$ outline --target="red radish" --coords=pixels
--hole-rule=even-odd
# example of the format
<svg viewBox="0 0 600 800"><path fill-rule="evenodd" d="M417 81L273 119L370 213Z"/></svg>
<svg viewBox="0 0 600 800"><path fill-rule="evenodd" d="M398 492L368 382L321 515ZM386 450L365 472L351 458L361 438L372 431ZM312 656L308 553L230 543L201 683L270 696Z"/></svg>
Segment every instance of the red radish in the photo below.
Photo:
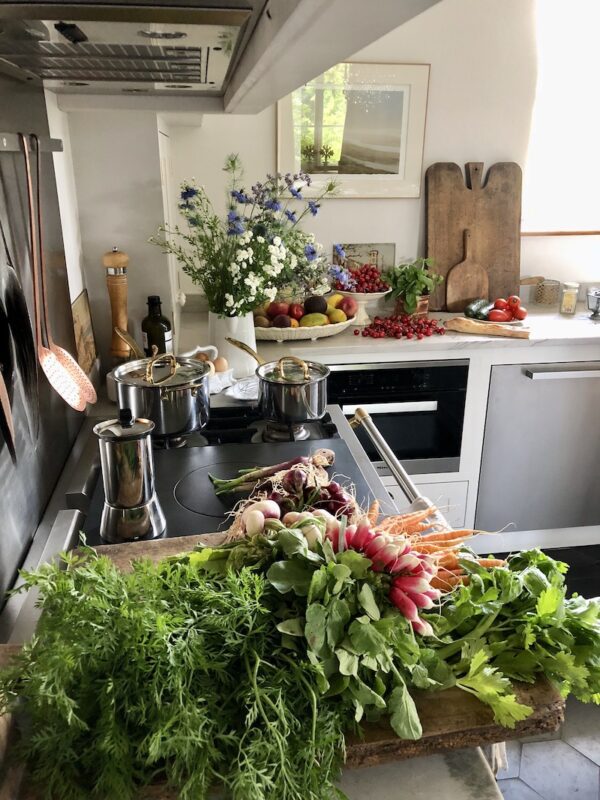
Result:
<svg viewBox="0 0 600 800"><path fill-rule="evenodd" d="M407 576L399 576L394 578L392 582L393 586L398 588L406 592L414 592L418 593L426 591L429 587L429 581L421 577Z"/></svg>
<svg viewBox="0 0 600 800"><path fill-rule="evenodd" d="M265 518L262 512L258 510L252 509L243 513L243 521L245 529L247 535L252 537L263 532L265 524Z"/></svg>
<svg viewBox="0 0 600 800"><path fill-rule="evenodd" d="M435 605L432 599L428 597L424 593L420 593L406 592L409 597L415 604L417 608L426 610L430 609Z"/></svg>
<svg viewBox="0 0 600 800"><path fill-rule="evenodd" d="M422 636L432 636L434 633L431 625L427 622L419 618L410 621L414 631Z"/></svg>
<svg viewBox="0 0 600 800"><path fill-rule="evenodd" d="M389 596L392 603L400 610L403 615L412 622L418 620L418 609L414 602L400 589L393 587L390 592Z"/></svg>

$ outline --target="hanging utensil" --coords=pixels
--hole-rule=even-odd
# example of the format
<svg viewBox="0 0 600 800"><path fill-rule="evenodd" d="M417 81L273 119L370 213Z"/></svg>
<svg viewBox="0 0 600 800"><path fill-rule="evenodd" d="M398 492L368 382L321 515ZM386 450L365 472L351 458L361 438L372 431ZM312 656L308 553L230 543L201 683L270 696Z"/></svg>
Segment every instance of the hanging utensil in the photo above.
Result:
<svg viewBox="0 0 600 800"><path fill-rule="evenodd" d="M255 350L245 343L230 337L225 337L226 341L236 347L240 349L255 359L259 365L263 366L266 362Z"/></svg>
<svg viewBox="0 0 600 800"><path fill-rule="evenodd" d="M43 241L42 202L41 193L41 158L39 140L36 135L32 133L31 137L35 145L37 176L37 231L39 247L38 253L40 266L42 306L47 340L49 347L64 370L68 372L78 388L79 394L85 403L93 404L97 402L97 396L94 386L76 361L69 352L55 343L52 337L47 301L46 271Z"/></svg>
<svg viewBox="0 0 600 800"><path fill-rule="evenodd" d="M6 257L7 267L7 280L4 295L4 301L8 323L10 329L14 347L17 369L21 379L25 401L25 407L31 438L36 441L39 429L39 391L38 387L35 345L30 317L24 293L14 266L1 218L0 219L0 232Z"/></svg>
<svg viewBox="0 0 600 800"><path fill-rule="evenodd" d="M15 434L11 408L11 401L9 390L12 382L13 366L13 361L8 320L1 302L0 303L0 431L11 455L12 461L16 464Z"/></svg>
<svg viewBox="0 0 600 800"><path fill-rule="evenodd" d="M44 345L42 335L42 301L38 270L38 239L36 229L35 202L33 191L29 145L27 138L22 133L18 133L24 157L27 189L29 227L34 298L35 333L38 361L52 388L73 408L78 411L83 411L87 403L78 385L74 380L71 374L61 363L54 352Z"/></svg>
<svg viewBox="0 0 600 800"><path fill-rule="evenodd" d="M132 356L137 359L140 359L145 357L144 353L137 343L129 333L119 327L115 327L114 330L116 334L123 342L129 346L130 350L128 358Z"/></svg>

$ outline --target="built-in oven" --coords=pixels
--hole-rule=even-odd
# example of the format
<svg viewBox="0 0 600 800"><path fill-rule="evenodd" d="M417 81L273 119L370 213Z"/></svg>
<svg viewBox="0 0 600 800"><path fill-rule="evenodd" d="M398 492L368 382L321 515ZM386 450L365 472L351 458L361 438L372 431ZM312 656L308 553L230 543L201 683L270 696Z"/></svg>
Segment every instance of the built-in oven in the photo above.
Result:
<svg viewBox="0 0 600 800"><path fill-rule="evenodd" d="M348 364L333 366L328 382L328 402L339 404L347 418L351 418L359 405L367 411L397 457L410 474L455 472L459 470L469 364L468 360L437 361L366 364ZM356 434L381 476L391 474L360 427Z"/></svg>

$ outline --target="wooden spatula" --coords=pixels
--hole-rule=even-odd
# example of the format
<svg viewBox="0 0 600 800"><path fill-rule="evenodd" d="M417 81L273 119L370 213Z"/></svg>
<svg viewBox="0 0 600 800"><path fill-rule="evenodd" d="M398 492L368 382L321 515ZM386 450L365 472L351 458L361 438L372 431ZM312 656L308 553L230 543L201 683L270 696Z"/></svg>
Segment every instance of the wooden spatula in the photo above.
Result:
<svg viewBox="0 0 600 800"><path fill-rule="evenodd" d="M469 229L464 229L464 260L452 267L448 274L446 286L446 304L448 311L455 312L464 310L468 303L478 298L487 298L489 291L489 281L487 271L471 257L471 233Z"/></svg>

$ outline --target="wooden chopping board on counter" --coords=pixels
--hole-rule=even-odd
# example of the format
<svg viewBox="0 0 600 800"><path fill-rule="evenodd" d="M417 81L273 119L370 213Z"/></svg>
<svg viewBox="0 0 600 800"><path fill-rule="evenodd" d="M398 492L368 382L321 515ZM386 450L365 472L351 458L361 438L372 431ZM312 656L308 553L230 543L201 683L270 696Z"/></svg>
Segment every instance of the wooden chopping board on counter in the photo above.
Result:
<svg viewBox="0 0 600 800"><path fill-rule="evenodd" d="M489 296L489 280L487 272L472 256L472 234L467 228L464 232L464 260L450 269L446 281L446 303L448 311L463 311L469 303L478 298L485 298Z"/></svg>
<svg viewBox="0 0 600 800"><path fill-rule="evenodd" d="M362 725L363 737L347 736L347 767L364 767L458 748L471 747L554 731L561 725L564 715L564 700L545 678L533 684L515 684L515 690L520 701L533 707L534 713L511 730L495 724L491 709L474 697L454 688L439 692L416 692L415 700L423 727L423 737L416 741L398 739L387 720ZM133 561L143 558L156 562L163 558L188 552L200 543L216 545L224 540L226 534L220 533L102 546L95 548L98 553L111 559L120 570L131 571ZM22 767L15 763L10 764L10 747L19 734L7 715L0 717L0 799L41 800L41 794L29 785ZM176 800L178 792L158 784L140 790L135 800ZM0 644L0 670L20 651L20 645ZM10 767L2 774L2 763L5 757Z"/></svg>
<svg viewBox="0 0 600 800"><path fill-rule="evenodd" d="M471 258L483 267L488 274L490 299L518 293L520 272L520 230L522 174L520 166L513 162L500 162L491 166L483 182L484 162L470 162L465 165L466 179L457 163L438 162L430 166L426 173L426 195L427 257L435 260L434 270L446 278L451 269L463 259L464 231L470 230L472 237ZM446 281L431 294L430 305L432 310L446 309Z"/></svg>

